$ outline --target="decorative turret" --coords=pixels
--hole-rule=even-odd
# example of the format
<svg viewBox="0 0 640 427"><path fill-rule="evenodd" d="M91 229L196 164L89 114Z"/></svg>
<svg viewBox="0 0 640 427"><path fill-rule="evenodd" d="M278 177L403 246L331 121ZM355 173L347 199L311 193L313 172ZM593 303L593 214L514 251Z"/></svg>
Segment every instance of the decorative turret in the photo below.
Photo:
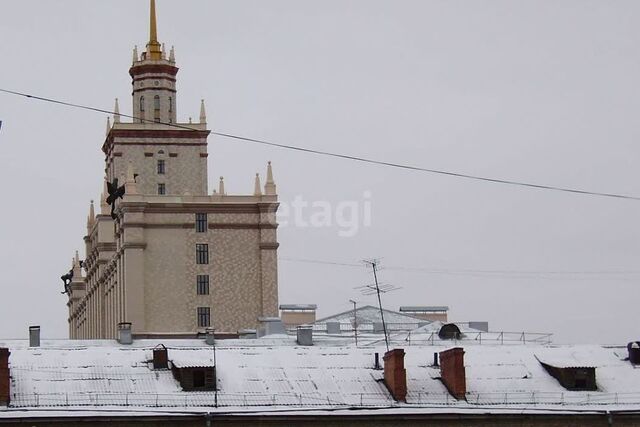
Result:
<svg viewBox="0 0 640 427"><path fill-rule="evenodd" d="M119 106L119 102L118 98L115 99L114 112L114 123L119 123L121 122Z"/></svg>
<svg viewBox="0 0 640 427"><path fill-rule="evenodd" d="M132 64L134 64L139 61L139 56L138 49L137 45L135 45L133 51L133 55Z"/></svg>
<svg viewBox="0 0 640 427"><path fill-rule="evenodd" d="M200 124L206 124L207 122L207 118L206 114L205 103L204 99L201 100L200 115Z"/></svg>
<svg viewBox="0 0 640 427"><path fill-rule="evenodd" d="M262 195L261 184L259 173L256 173L255 182L254 192L254 196L260 196Z"/></svg>
<svg viewBox="0 0 640 427"><path fill-rule="evenodd" d="M95 223L95 213L94 202L95 201L91 200L87 222L88 236Z"/></svg>
<svg viewBox="0 0 640 427"><path fill-rule="evenodd" d="M175 63L175 50L174 46L172 46L170 52L169 56L169 60L171 63Z"/></svg>
<svg viewBox="0 0 640 427"><path fill-rule="evenodd" d="M277 193L277 189L273 176L272 166L271 161L268 162L267 173L267 179L265 185L265 194L268 195L276 195Z"/></svg>
<svg viewBox="0 0 640 427"><path fill-rule="evenodd" d="M105 176L103 187L103 189L100 200L100 214L103 215L110 215L110 208L106 200L109 195L107 185L107 179Z"/></svg>
<svg viewBox="0 0 640 427"><path fill-rule="evenodd" d="M107 117L107 118L106 135L108 136L111 130L111 122L110 117Z"/></svg>
<svg viewBox="0 0 640 427"><path fill-rule="evenodd" d="M176 77L179 69L175 65L175 57L172 49L168 59L162 44L158 40L155 0L150 0L150 32L146 50L141 57L136 58L138 52L134 51L134 62L130 70L130 74L133 80L133 112L137 123L176 123Z"/></svg>
<svg viewBox="0 0 640 427"><path fill-rule="evenodd" d="M224 177L221 176L220 178L219 185L218 194L223 196L227 193L225 193L225 188Z"/></svg>
<svg viewBox="0 0 640 427"><path fill-rule="evenodd" d="M82 273L82 269L79 257L79 253L76 250L75 257L73 260L73 282L81 282L83 277Z"/></svg>

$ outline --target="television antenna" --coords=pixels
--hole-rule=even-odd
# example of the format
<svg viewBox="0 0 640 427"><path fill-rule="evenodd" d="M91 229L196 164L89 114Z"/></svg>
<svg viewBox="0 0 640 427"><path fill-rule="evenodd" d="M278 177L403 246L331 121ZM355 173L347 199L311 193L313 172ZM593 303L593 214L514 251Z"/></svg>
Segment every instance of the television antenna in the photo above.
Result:
<svg viewBox="0 0 640 427"><path fill-rule="evenodd" d="M389 342L385 318L384 317L384 313L381 301L381 294L391 292L402 288L392 285L379 283L377 276L380 261L376 259L364 260L364 263L372 268L374 283L372 284L356 288L360 290L363 295L377 295L378 302L384 333L387 352L390 350L389 346Z"/></svg>

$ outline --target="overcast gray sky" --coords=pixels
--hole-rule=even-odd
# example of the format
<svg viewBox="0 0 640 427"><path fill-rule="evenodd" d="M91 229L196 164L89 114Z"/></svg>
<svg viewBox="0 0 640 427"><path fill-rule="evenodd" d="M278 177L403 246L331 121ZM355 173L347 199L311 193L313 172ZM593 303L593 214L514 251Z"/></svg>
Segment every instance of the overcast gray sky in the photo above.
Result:
<svg viewBox="0 0 640 427"><path fill-rule="evenodd" d="M206 98L211 129L287 144L471 174L640 196L640 121L640 3L633 1L583 1L277 0L158 0L159 38L176 49L179 72L178 114L184 120L198 117L200 98ZM229 193L252 193L254 174L272 160L281 200L290 201L299 195L310 201L363 201L365 192L371 191L372 224L351 237L339 237L340 228L283 227L280 231L280 302L285 303L318 303L321 316L350 308L349 299L375 303L352 289L371 280L365 268L298 262L291 258L348 263L379 256L387 266L420 268L424 270L386 269L381 279L403 289L383 296L385 305L450 305L452 320L488 320L492 330L553 332L557 342L625 343L637 338L640 237L640 202L528 189L399 170L248 144L213 136L209 139L210 188L224 175ZM2 185L0 220L0 337L26 337L28 324L41 324L47 337L67 337L67 310L59 276L69 269L74 250L82 250L89 200L98 198L102 187L105 116L0 94L0 181ZM148 0L0 0L0 87L111 109L117 96L123 113L131 113L129 67L134 43L142 49L148 38Z"/></svg>

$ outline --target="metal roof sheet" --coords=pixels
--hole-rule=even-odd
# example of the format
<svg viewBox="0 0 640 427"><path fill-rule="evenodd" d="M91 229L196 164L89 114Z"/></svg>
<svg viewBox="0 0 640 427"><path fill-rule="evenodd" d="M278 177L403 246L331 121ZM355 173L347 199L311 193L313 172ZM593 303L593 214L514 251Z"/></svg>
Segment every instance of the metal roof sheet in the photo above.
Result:
<svg viewBox="0 0 640 427"><path fill-rule="evenodd" d="M401 306L399 309L400 312L418 312L416 313L425 312L445 312L449 311L449 306Z"/></svg>

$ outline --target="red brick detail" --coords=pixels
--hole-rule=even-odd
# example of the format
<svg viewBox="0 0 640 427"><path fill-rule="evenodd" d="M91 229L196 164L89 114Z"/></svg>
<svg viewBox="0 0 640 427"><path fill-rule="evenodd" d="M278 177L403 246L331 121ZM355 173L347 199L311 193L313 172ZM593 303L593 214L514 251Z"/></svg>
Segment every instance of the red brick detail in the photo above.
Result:
<svg viewBox="0 0 640 427"><path fill-rule="evenodd" d="M174 82L178 81L177 80L176 78L167 77L166 75L148 75L144 77L137 77L132 80L135 82L150 80L166 80Z"/></svg>
<svg viewBox="0 0 640 427"><path fill-rule="evenodd" d="M178 157L178 153L169 153L169 157L176 158L174 157Z"/></svg>
<svg viewBox="0 0 640 427"><path fill-rule="evenodd" d="M177 90L171 88L157 87L144 87L142 88L137 88L133 90L132 94L135 94L140 92L151 91L157 91L159 90L166 91L174 93L177 93Z"/></svg>
<svg viewBox="0 0 640 427"><path fill-rule="evenodd" d="M460 400L465 399L466 391L466 378L464 362L464 348L453 348L440 353L441 378L451 395Z"/></svg>
<svg viewBox="0 0 640 427"><path fill-rule="evenodd" d="M141 74L168 74L173 76L177 75L179 69L173 66L161 64L148 64L146 65L134 66L130 68L129 72L132 78Z"/></svg>
<svg viewBox="0 0 640 427"><path fill-rule="evenodd" d="M383 358L384 362L384 382L392 395L396 401L406 401L407 388L406 375L406 371L404 367L404 359L405 353L403 349L395 349L386 353Z"/></svg>
<svg viewBox="0 0 640 427"><path fill-rule="evenodd" d="M4 406L6 405L8 406L10 402L10 380L9 359L10 353L7 348L0 348L0 405Z"/></svg>
<svg viewBox="0 0 640 427"><path fill-rule="evenodd" d="M159 129L155 130L145 129L112 129L109 137L126 138L172 138L195 139L203 139L209 136L210 131L205 131L185 129Z"/></svg>
<svg viewBox="0 0 640 427"><path fill-rule="evenodd" d="M200 153L200 157L205 158L206 158L210 155L207 153Z"/></svg>

